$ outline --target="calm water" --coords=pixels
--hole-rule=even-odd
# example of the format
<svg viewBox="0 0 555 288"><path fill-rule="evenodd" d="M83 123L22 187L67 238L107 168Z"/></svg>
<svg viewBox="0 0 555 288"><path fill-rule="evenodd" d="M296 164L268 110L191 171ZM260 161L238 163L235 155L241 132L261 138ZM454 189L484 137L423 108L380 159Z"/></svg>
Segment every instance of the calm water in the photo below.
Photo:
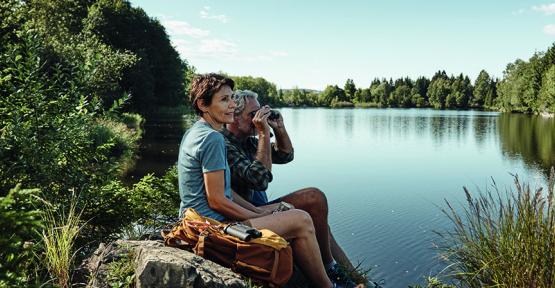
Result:
<svg viewBox="0 0 555 288"><path fill-rule="evenodd" d="M549 167L555 164L555 121L534 116L471 111L443 111L416 109L281 109L295 149L295 159L291 164L274 166L274 181L270 184L269 195L274 198L307 186L316 186L326 193L330 208L329 218L333 233L354 263L363 260L363 266L372 268L371 277L377 280L384 279L386 287L406 287L410 284L421 283L426 276L435 275L446 265L439 260L433 245L435 238L433 231L448 228L448 223L438 207L443 205L444 199L461 204L465 197L461 186L466 186L472 191L485 190L491 183L492 176L500 187L510 187L513 180L509 173L517 174L534 185L541 185L545 183ZM136 175L141 175L148 171L161 171L175 162L177 150L183 126L162 122L146 128L148 135Z"/></svg>

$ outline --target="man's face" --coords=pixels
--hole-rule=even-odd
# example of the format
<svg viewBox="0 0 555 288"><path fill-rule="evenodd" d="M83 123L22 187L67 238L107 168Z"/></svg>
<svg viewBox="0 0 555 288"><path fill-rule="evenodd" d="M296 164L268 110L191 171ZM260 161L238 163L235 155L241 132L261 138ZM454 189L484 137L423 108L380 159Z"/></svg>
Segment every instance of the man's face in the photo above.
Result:
<svg viewBox="0 0 555 288"><path fill-rule="evenodd" d="M255 135L255 129L254 125L252 121L254 114L253 112L255 112L260 109L260 105L258 101L254 99L247 97L245 100L245 108L238 119L238 129L242 134L247 135Z"/></svg>

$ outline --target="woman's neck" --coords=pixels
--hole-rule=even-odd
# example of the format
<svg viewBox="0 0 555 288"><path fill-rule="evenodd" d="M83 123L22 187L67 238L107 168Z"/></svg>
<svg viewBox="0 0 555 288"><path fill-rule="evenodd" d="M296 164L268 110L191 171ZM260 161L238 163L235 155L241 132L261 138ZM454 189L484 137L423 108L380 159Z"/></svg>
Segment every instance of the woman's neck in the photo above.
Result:
<svg viewBox="0 0 555 288"><path fill-rule="evenodd" d="M201 117L201 120L207 123L215 130L219 131L223 130L223 123L220 123L211 117L208 113L204 113Z"/></svg>

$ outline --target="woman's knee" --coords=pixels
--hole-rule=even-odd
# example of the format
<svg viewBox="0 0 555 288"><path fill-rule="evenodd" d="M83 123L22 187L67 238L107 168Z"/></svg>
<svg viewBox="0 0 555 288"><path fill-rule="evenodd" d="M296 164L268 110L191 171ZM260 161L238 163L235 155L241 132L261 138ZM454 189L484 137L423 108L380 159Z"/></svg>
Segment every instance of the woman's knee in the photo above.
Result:
<svg viewBox="0 0 555 288"><path fill-rule="evenodd" d="M293 229L300 233L314 233L314 225L310 214L303 210L297 209L293 209L286 212L290 215L288 223L291 227Z"/></svg>

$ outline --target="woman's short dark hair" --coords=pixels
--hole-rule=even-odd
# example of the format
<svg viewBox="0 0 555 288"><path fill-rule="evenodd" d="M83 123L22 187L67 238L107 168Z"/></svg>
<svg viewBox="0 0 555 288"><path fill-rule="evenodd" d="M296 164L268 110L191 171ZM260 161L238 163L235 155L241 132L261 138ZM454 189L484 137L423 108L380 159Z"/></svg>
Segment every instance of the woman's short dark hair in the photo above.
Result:
<svg viewBox="0 0 555 288"><path fill-rule="evenodd" d="M215 93L221 89L225 85L229 86L233 91L234 87L234 81L231 79L222 75L214 73L210 73L206 74L199 74L193 79L190 94L190 100L193 107L197 115L202 115L202 111L200 109L198 105L198 100L203 101L204 105L209 106Z"/></svg>

